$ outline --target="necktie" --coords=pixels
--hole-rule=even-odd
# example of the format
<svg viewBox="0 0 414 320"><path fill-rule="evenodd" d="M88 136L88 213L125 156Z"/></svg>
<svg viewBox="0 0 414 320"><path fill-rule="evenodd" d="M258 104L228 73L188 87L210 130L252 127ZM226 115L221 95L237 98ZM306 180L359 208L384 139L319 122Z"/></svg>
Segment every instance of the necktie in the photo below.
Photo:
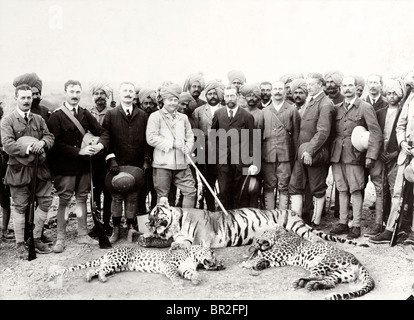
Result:
<svg viewBox="0 0 414 320"><path fill-rule="evenodd" d="M27 123L28 121L28 119L27 112L24 113L24 118Z"/></svg>
<svg viewBox="0 0 414 320"><path fill-rule="evenodd" d="M177 114L173 113L171 115L173 119L176 119L176 115Z"/></svg>
<svg viewBox="0 0 414 320"><path fill-rule="evenodd" d="M76 108L73 108L72 111L75 118L77 117L77 115Z"/></svg>
<svg viewBox="0 0 414 320"><path fill-rule="evenodd" d="M346 101L345 102L345 108L348 110L350 106L350 103Z"/></svg>
<svg viewBox="0 0 414 320"><path fill-rule="evenodd" d="M229 110L230 116L230 120L234 119L233 118L233 110Z"/></svg>
<svg viewBox="0 0 414 320"><path fill-rule="evenodd" d="M372 99L372 105L374 105L376 101L374 100L376 99Z"/></svg>
<svg viewBox="0 0 414 320"><path fill-rule="evenodd" d="M127 108L126 113L127 117L130 118L131 116L130 110L128 109Z"/></svg>

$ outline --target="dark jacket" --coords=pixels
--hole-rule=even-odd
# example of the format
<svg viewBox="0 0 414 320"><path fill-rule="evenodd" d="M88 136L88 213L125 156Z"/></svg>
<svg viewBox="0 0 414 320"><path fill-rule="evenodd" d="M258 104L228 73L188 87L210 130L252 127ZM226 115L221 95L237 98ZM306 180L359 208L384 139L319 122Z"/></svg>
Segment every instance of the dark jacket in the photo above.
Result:
<svg viewBox="0 0 414 320"><path fill-rule="evenodd" d="M146 132L148 117L146 113L141 109L137 107L133 107L131 119L129 120L121 105L118 106L107 112L104 118L102 126L108 131L110 137L110 141L108 150L108 154L114 153L118 165L123 166L128 165L133 166L142 167L146 156L149 157L151 154L149 147L146 140Z"/></svg>
<svg viewBox="0 0 414 320"><path fill-rule="evenodd" d="M374 107L375 111L377 111L384 108L389 104L381 94L379 98L375 103L376 104L372 104L372 102L368 94L363 100L368 103Z"/></svg>
<svg viewBox="0 0 414 320"><path fill-rule="evenodd" d="M55 143L49 155L49 161L51 170L54 175L73 176L89 172L89 162L87 157L79 155L80 150L83 137L81 133L72 121L59 107L52 113L48 122L49 129L55 136ZM79 106L77 118L86 132L89 131L96 136L100 136L99 142L107 149L109 145L109 134L97 121L88 110Z"/></svg>
<svg viewBox="0 0 414 320"><path fill-rule="evenodd" d="M396 114L391 133L386 152L391 153L395 151L400 151L399 148L398 142L396 136L396 127L400 113L401 113L401 106L396 112ZM379 126L380 126L383 135L385 123L388 108L388 104L386 107L381 109L376 112L377 117Z"/></svg>

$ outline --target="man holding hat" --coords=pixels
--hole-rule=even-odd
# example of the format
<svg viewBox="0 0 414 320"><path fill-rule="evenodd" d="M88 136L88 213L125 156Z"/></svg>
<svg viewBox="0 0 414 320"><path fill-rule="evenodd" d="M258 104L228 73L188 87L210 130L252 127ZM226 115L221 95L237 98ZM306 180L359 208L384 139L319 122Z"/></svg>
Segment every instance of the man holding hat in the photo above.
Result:
<svg viewBox="0 0 414 320"><path fill-rule="evenodd" d="M57 240L53 248L54 253L62 253L65 247L67 215L66 210L74 194L76 198L76 211L78 230L78 244L93 244L98 242L88 236L87 219L87 207L86 203L90 188L90 157L95 155L107 148L109 143L109 134L99 123L89 111L79 105L82 88L81 83L76 80L69 80L64 84L65 96L65 101L62 106L55 110L52 114L48 122L49 129L55 136L55 143L50 153L50 164L55 188L59 199L59 203L57 213ZM89 132L99 137L97 144L82 146L84 132Z"/></svg>
<svg viewBox="0 0 414 320"><path fill-rule="evenodd" d="M300 115L296 108L285 100L285 84L281 81L277 81L273 83L272 98L272 104L262 110L264 118L264 124L262 142L262 173L264 181L264 200L265 208L270 210L275 208L275 199L277 196L277 189L275 194L276 187L279 192L279 209L287 209L289 202L288 187L298 141L300 126Z"/></svg>
<svg viewBox="0 0 414 320"><path fill-rule="evenodd" d="M371 169L378 158L382 142L382 134L377 119L374 108L369 104L363 101L356 96L356 79L352 76L345 76L342 82L342 91L345 97L344 102L335 106L335 120L331 155L332 171L336 186L339 192L339 224L330 231L332 235L348 234L348 239L352 239L360 237L361 233L361 227L363 195L365 184L364 168ZM361 125L369 131L369 137L367 151L358 151L351 141L351 136L354 128ZM351 230L348 225L348 209L350 197L351 198L353 215Z"/></svg>
<svg viewBox="0 0 414 320"><path fill-rule="evenodd" d="M414 162L413 160L414 154L413 142L414 138L414 92L411 92L403 106L396 125L396 136L398 144L401 149L397 159L397 163L398 167L391 202L391 211L384 231L380 234L369 239L370 242L375 243L389 243L397 221L399 208L400 208L400 200L403 195L402 192L402 185L405 178L408 182L414 182L413 176ZM403 243L407 245L414 245L414 218L413 220L409 237ZM412 194L408 196L411 202L413 201Z"/></svg>
<svg viewBox="0 0 414 320"><path fill-rule="evenodd" d="M203 74L200 71L199 73L195 73L188 76L184 83L183 88L183 92L189 92L196 102L198 107L203 105L207 102L201 99L200 98L201 93L205 88L205 82ZM194 111L194 108L193 110L190 111Z"/></svg>
<svg viewBox="0 0 414 320"><path fill-rule="evenodd" d="M319 73L309 73L306 79L306 92L309 92L309 98L304 107L301 107L301 118L298 146L295 162L289 184L289 193L291 197L291 209L302 216L302 212L304 197L308 200L313 199L313 213L312 217L304 217L304 221L310 221L313 228L319 228L321 222L322 212L325 204L326 192L327 188L326 179L328 175L329 165L329 139L331 132L333 117L333 104L325 94L322 88L322 83L323 76ZM294 91L294 97L301 93L304 89L298 86ZM293 89L298 85L292 81ZM309 206L306 211L311 210L311 204ZM303 99L295 99L296 102Z"/></svg>
<svg viewBox="0 0 414 320"><path fill-rule="evenodd" d="M108 235L112 234L112 229L110 225L111 213L111 206L112 198L110 193L107 189L105 185L106 168L105 155L104 153L99 153L92 158L93 164L93 171L94 199L97 208L101 210L101 196L103 193L103 207L101 211L105 230ZM93 83L90 89L93 100L93 105L89 110L101 126L103 124L103 120L107 112L113 108L108 105L108 100L112 94L112 90L108 83L103 82ZM97 237L95 226L88 235Z"/></svg>
<svg viewBox="0 0 414 320"><path fill-rule="evenodd" d="M211 129L212 121L215 111L223 106L221 104L224 98L224 90L225 86L220 81L212 80L207 83L205 89L205 95L207 103L201 107L199 107L192 113L192 118L194 125L193 129L199 129L194 131L196 136L196 142L195 140L198 162L198 167L211 187L213 188L217 180L217 172L215 163L212 164L208 163L208 139L209 129ZM215 211L216 208L215 203L215 198L203 183L203 195L202 199L204 198L206 202L207 208L210 211ZM204 204L200 203L200 208L202 208ZM202 155L199 153L204 151Z"/></svg>
<svg viewBox="0 0 414 320"><path fill-rule="evenodd" d="M343 102L345 98L341 93L341 87L344 76L340 71L336 70L332 70L325 73L324 80L325 78L326 91L329 97L332 101L334 105L338 104Z"/></svg>
<svg viewBox="0 0 414 320"><path fill-rule="evenodd" d="M32 113L30 110L32 102L32 94L31 87L27 85L17 85L15 92L15 99L17 102L17 107L15 111L3 118L1 128L1 134L4 151L9 155L8 165L4 180L4 183L10 187L11 196L15 205L13 215L13 222L17 247L17 253L22 259L27 253L24 241L25 217L25 213L30 201L31 193L31 180L33 175L34 165L33 160L37 155L39 158L35 190L38 206L35 211L34 216L34 222L35 226L33 233L35 248L37 253L48 253L52 252L49 246L43 243L40 238L45 220L52 201L52 182L51 175L46 158L46 152L51 149L54 143L54 136L49 131L45 121L41 116Z"/></svg>
<svg viewBox="0 0 414 320"><path fill-rule="evenodd" d="M128 230L135 228L138 232L138 226L134 227L136 216L141 215L146 215L146 210L143 212L138 212L138 199L140 191L140 187L144 184L143 173L150 165L150 154L145 135L148 118L146 112L133 105L133 100L135 93L135 85L129 82L125 82L120 85L119 93L120 97L120 104L113 109L107 112L103 122L103 127L109 132L110 140L108 151L106 158L109 170L108 175L111 179L124 171L132 175L137 181L131 181L132 187L125 190L110 189L112 196L112 202L111 209L113 225L113 233L110 239L111 244L117 242L120 236L120 229L123 207L125 208L125 214ZM114 182L112 179L108 186L113 186Z"/></svg>
<svg viewBox="0 0 414 320"><path fill-rule="evenodd" d="M151 114L148 120L146 135L148 144L154 148L152 165L153 169L153 177L155 190L157 191L158 201L163 197L168 197L172 182L183 194L183 202L182 207L190 208L194 207L196 196L195 182L187 161L186 157L192 150L194 143L194 135L188 117L184 114L177 112L180 95L182 91L180 85L172 83L167 86L160 86L159 93L163 105L162 109Z"/></svg>

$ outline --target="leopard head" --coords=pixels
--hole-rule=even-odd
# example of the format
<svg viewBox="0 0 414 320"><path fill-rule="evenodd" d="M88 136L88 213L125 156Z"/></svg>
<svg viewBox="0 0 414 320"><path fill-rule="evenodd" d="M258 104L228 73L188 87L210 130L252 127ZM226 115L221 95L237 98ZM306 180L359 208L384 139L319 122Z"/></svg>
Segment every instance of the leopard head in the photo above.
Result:
<svg viewBox="0 0 414 320"><path fill-rule="evenodd" d="M276 242L282 233L286 232L283 228L279 227L275 228L277 229L272 229L264 231L261 235L255 238L253 243L249 250L252 254L257 252L258 251L266 251L270 249Z"/></svg>
<svg viewBox="0 0 414 320"><path fill-rule="evenodd" d="M186 249L188 254L190 255L199 266L201 266L206 270L223 270L224 268L222 262L218 261L216 257L215 253L210 247L206 246L201 242L201 244L199 245L193 245L190 247Z"/></svg>

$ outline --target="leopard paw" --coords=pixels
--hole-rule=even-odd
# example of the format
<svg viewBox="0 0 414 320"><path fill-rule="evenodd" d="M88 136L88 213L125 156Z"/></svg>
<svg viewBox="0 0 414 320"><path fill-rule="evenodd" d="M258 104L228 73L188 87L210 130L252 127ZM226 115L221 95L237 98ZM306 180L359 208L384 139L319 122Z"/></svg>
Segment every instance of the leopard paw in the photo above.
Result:
<svg viewBox="0 0 414 320"><path fill-rule="evenodd" d="M296 289L299 288L304 288L305 286L308 282L308 280L303 278L301 278L293 282L292 286Z"/></svg>
<svg viewBox="0 0 414 320"><path fill-rule="evenodd" d="M318 281L310 281L310 282L306 284L306 289L310 291L312 291L324 289L324 286Z"/></svg>

